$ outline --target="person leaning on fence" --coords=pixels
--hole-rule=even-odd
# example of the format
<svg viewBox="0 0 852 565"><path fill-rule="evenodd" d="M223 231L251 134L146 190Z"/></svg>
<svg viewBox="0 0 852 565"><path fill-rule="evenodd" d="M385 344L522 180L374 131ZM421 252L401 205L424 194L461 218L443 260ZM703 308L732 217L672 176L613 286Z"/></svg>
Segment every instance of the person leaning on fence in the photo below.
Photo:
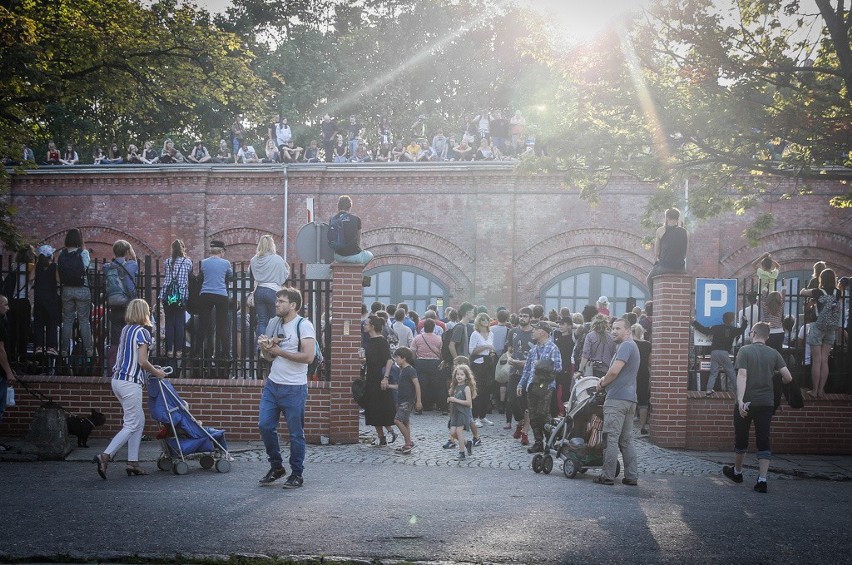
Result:
<svg viewBox="0 0 852 565"><path fill-rule="evenodd" d="M165 322L165 355L181 357L186 341L186 307L189 294L189 277L193 270L193 263L186 255L185 243L179 239L172 241L170 257L165 261L164 266L165 273L159 298L163 305Z"/></svg>
<svg viewBox="0 0 852 565"><path fill-rule="evenodd" d="M277 427L282 412L286 420L290 439L290 451L289 462L292 472L284 484L285 489L300 488L303 484L305 449L304 422L307 393L307 369L315 354L316 335L313 323L297 314L302 306L302 295L298 289L287 287L276 292L276 316L270 320L264 334L259 337L257 343L265 360L271 361L270 371L263 388L259 408L258 425L271 468L259 482L261 486L270 484L287 474L283 464Z"/></svg>
<svg viewBox="0 0 852 565"><path fill-rule="evenodd" d="M735 312L724 312L723 317L723 323L707 327L694 320L691 325L701 333L712 337L711 348L711 359L710 372L706 390L706 396L712 396L715 392L714 387L720 370L725 372L727 379L727 391L736 393L736 382L734 368L730 358L730 352L734 341L742 336L748 326L748 322L744 317L739 328L734 325L735 319Z"/></svg>
<svg viewBox="0 0 852 565"><path fill-rule="evenodd" d="M203 356L209 356L212 352L218 357L223 358L229 356L230 349L229 316L229 304L227 288L229 282L233 276L233 272L230 262L224 259L225 245L221 240L211 240L210 245L211 256L201 261L201 272L203 276L203 281L199 296L200 309L198 330L203 334L198 336L199 350L203 352ZM215 334L215 349L213 343ZM213 324L214 318L215 310L215 325Z"/></svg>
<svg viewBox="0 0 852 565"><path fill-rule="evenodd" d="M276 308L276 294L284 285L289 275L289 268L285 260L279 255L272 235L264 234L259 238L255 254L250 261L250 270L255 284L253 295L257 318L255 340L257 340L267 327L269 320L274 317Z"/></svg>
<svg viewBox="0 0 852 565"><path fill-rule="evenodd" d="M840 304L843 294L837 287L835 271L827 268L820 272L818 288L801 290L799 295L811 298L814 303L815 321L810 325L806 339L811 351L811 358L812 394L815 398L824 396L829 373L828 358L836 340L841 321Z"/></svg>
<svg viewBox="0 0 852 565"><path fill-rule="evenodd" d="M112 263L118 265L118 274L124 286L132 295L136 295L135 279L138 273L138 264L136 255L131 244L125 240L117 240L113 245L114 258ZM125 324L125 315L129 300L123 304L118 303L111 305L107 296L109 328L109 344L113 347L117 346L123 328ZM112 265L108 263L103 266L104 272Z"/></svg>
<svg viewBox="0 0 852 565"><path fill-rule="evenodd" d="M71 353L69 349L72 339L72 333L75 317L77 317L85 355L90 358L93 354L93 343L91 327L91 310L92 302L87 273L90 262L89 252L84 245L81 230L74 228L67 232L64 242L64 246L59 255L57 262L57 271L58 281L62 286L61 296L62 310L62 326L60 346L62 355L67 357ZM74 351L79 356L80 352Z"/></svg>

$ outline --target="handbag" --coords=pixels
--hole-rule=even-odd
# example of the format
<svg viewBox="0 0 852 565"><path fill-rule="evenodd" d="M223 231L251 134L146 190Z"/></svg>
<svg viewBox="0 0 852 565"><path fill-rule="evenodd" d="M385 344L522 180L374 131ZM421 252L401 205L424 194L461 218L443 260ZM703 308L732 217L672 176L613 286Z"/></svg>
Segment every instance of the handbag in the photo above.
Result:
<svg viewBox="0 0 852 565"><path fill-rule="evenodd" d="M495 381L500 384L508 384L511 373L511 367L508 362L508 352L501 354L495 370Z"/></svg>

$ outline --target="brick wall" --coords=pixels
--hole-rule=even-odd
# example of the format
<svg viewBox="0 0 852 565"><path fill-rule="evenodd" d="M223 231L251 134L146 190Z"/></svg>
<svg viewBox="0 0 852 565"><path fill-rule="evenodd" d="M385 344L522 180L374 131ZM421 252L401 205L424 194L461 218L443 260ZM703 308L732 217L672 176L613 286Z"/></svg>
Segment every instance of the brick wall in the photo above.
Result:
<svg viewBox="0 0 852 565"><path fill-rule="evenodd" d="M852 454L852 405L849 395L829 394L823 399L812 399L806 396L804 408L795 410L782 403L772 422L771 447L777 453ZM706 398L702 392L688 392L687 397L687 430L684 447L688 449L705 450L733 450L733 414L735 398L732 393L718 392L711 398ZM752 431L750 452L754 453L754 436Z"/></svg>
<svg viewBox="0 0 852 565"><path fill-rule="evenodd" d="M466 301L513 308L539 301L542 288L566 271L594 267L613 268L643 282L654 256L641 242L647 234L640 225L641 214L657 186L615 174L595 205L581 199L578 187L564 186L559 175L521 176L508 165L478 163L433 165L313 165L288 167L289 190L286 257L296 263L295 240L306 219L306 200L313 197L315 216L325 221L334 214L339 194L352 194L355 212L363 219L363 243L377 258L368 266L413 265L428 271L450 290L449 304ZM189 166L41 168L13 176L10 199L18 209L17 222L28 239L60 247L66 230L80 226L96 256L111 257L111 244L120 237L131 242L139 254L165 258L173 238L183 238L192 259L204 258L206 242L216 237L228 244L227 259L246 262L253 254L259 235L271 232L280 243L285 234L284 173L282 167ZM828 198L847 192L839 183L819 182L787 200L763 201L740 216L726 213L706 222L690 222L691 248L686 264L692 276L717 277L742 276L751 273L751 263L763 250L773 252L786 270L809 269L818 258L837 266L852 265L852 244L846 211L828 207ZM770 210L779 220L754 249L740 235L758 216Z"/></svg>
<svg viewBox="0 0 852 565"><path fill-rule="evenodd" d="M681 448L685 446L688 424L686 398L689 340L689 328L691 312L691 294L693 280L689 275L668 274L658 276L653 280L654 304L652 320L653 347L651 358L651 404L653 408L653 423L650 431L652 441L660 446Z"/></svg>
<svg viewBox="0 0 852 565"><path fill-rule="evenodd" d="M227 439L235 441L258 440L257 420L262 381L197 379L176 379L171 381L180 397L188 403L193 416L207 426L225 429ZM26 381L30 388L47 396L73 414L86 416L93 407L107 416L107 423L93 432L92 437L110 437L121 429L121 409L111 390L110 380L102 377L71 377L27 376ZM329 423L330 395L328 383L316 383L310 382L304 432L309 442L318 443L320 435L327 435L331 432ZM16 389L16 406L8 409L4 415L3 435L24 436L35 411L41 402L26 392L22 386L11 383ZM145 433L152 438L157 432L160 424L151 419L146 408L146 419ZM280 433L286 438L286 424L282 418Z"/></svg>

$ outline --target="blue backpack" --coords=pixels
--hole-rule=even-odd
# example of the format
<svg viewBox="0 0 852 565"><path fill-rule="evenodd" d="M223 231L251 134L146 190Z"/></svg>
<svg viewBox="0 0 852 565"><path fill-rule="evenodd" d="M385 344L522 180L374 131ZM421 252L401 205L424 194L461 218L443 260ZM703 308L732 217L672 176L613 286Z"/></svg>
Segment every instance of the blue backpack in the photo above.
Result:
<svg viewBox="0 0 852 565"><path fill-rule="evenodd" d="M110 307L122 307L127 305L134 297L130 289L129 281L131 277L129 273L123 265L114 261L115 262L105 263L103 268L105 279L105 292L107 305Z"/></svg>

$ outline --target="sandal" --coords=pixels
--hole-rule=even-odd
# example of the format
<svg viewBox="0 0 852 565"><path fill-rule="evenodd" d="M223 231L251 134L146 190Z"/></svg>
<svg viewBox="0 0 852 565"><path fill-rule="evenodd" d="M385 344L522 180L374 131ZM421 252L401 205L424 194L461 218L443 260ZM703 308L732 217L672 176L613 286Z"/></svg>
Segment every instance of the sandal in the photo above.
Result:
<svg viewBox="0 0 852 565"><path fill-rule="evenodd" d="M592 481L597 484L612 486L615 482L611 479L606 478L603 474L596 476L596 478Z"/></svg>
<svg viewBox="0 0 852 565"><path fill-rule="evenodd" d="M105 480L107 479L106 472L110 458L106 453L101 453L93 458L92 462L97 464L97 471L100 477Z"/></svg>

